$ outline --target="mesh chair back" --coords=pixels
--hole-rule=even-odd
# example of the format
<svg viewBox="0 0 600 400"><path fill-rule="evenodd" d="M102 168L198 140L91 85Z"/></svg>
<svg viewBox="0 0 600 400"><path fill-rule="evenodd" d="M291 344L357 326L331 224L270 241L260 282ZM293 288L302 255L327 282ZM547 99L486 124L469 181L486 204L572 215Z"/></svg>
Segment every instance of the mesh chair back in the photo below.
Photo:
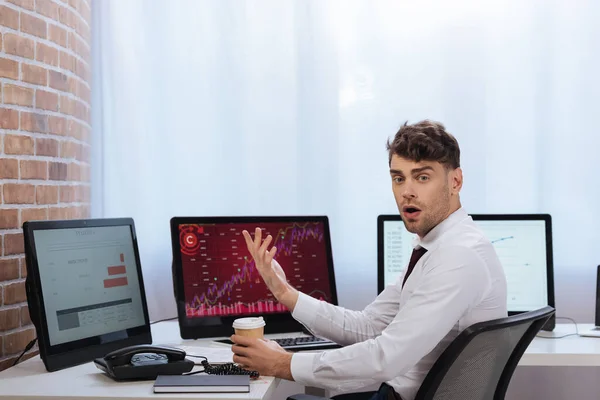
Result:
<svg viewBox="0 0 600 400"><path fill-rule="evenodd" d="M476 324L462 331L443 352L426 377L414 400L480 400L503 399L513 373L524 351L554 311L553 307L544 307L543 309Z"/></svg>

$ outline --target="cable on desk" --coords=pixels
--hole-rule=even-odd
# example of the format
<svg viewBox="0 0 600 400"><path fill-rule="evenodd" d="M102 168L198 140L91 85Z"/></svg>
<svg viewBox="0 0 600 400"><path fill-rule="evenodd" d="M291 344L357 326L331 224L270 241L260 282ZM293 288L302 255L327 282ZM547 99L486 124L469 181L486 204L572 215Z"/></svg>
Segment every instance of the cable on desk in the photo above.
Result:
<svg viewBox="0 0 600 400"><path fill-rule="evenodd" d="M179 317L170 317L172 318L168 318L154 321L150 322L150 325L155 324L161 322L177 319Z"/></svg>
<svg viewBox="0 0 600 400"><path fill-rule="evenodd" d="M565 319L571 321L575 326L575 333L567 334L560 336L542 336L538 333L535 337L546 339L560 339L571 336L579 336L578 325L574 319L567 317L555 317L555 319Z"/></svg>
<svg viewBox="0 0 600 400"><path fill-rule="evenodd" d="M29 351L35 344L37 340L37 338L35 338L29 342L23 351L19 356L14 362L12 366L15 366L27 351Z"/></svg>
<svg viewBox="0 0 600 400"><path fill-rule="evenodd" d="M188 354L186 354L186 357L199 358L201 358L205 360L206 361L208 361L207 357L203 356ZM202 365L201 363L199 364L195 363L195 365Z"/></svg>

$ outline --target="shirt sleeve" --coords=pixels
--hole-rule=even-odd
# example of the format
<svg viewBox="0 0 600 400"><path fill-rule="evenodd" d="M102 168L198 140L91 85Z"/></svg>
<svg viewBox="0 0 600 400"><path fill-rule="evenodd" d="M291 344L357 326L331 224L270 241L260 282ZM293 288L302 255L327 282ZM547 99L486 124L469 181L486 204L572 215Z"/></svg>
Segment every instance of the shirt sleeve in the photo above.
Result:
<svg viewBox="0 0 600 400"><path fill-rule="evenodd" d="M318 336L324 337L343 345L347 345L373 338L379 335L391 322L397 313L399 306L399 292L396 285L390 285L370 304L362 311L348 310L314 298L305 294L301 293L292 313L293 317L305 326L309 331Z"/></svg>
<svg viewBox="0 0 600 400"><path fill-rule="evenodd" d="M440 249L427 260L421 281L407 301L379 336L339 349L316 353L296 353L292 356L291 371L294 380L302 384L327 388L342 391L352 391L369 385L388 381L407 372L421 359L434 349L456 324L465 312L480 301L489 286L489 275L484 263L473 250L463 247L451 247L444 249Z"/></svg>

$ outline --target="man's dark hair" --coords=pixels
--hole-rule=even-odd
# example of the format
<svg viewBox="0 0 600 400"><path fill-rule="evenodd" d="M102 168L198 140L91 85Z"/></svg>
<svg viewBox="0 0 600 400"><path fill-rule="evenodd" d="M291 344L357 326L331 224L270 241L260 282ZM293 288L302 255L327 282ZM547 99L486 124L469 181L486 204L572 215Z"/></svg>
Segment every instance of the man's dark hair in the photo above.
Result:
<svg viewBox="0 0 600 400"><path fill-rule="evenodd" d="M454 169L460 167L460 149L457 141L454 136L447 132L442 124L438 122L426 120L410 125L406 122L401 127L391 142L388 140L387 145L387 149L389 153L389 164L394 154L407 159L417 162L424 161L432 161L441 163L446 169Z"/></svg>

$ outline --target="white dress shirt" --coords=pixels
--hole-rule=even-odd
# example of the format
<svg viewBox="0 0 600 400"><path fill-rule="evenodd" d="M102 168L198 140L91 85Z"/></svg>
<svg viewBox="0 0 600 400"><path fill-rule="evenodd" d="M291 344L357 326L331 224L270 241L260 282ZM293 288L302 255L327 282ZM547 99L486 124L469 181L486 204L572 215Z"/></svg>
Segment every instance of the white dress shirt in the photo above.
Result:
<svg viewBox="0 0 600 400"><path fill-rule="evenodd" d="M427 249L402 288L405 271L394 284L388 285L376 299L362 311L346 310L301 293L292 315L315 335L326 337L346 347L315 353L296 353L292 356L291 371L294 380L304 385L330 389L336 393L358 392L375 389L383 382L388 382L404 400L412 400L430 368L444 349L462 330L475 323L507 316L506 279L500 262L492 245L464 210L460 208L439 224L416 244Z"/></svg>

